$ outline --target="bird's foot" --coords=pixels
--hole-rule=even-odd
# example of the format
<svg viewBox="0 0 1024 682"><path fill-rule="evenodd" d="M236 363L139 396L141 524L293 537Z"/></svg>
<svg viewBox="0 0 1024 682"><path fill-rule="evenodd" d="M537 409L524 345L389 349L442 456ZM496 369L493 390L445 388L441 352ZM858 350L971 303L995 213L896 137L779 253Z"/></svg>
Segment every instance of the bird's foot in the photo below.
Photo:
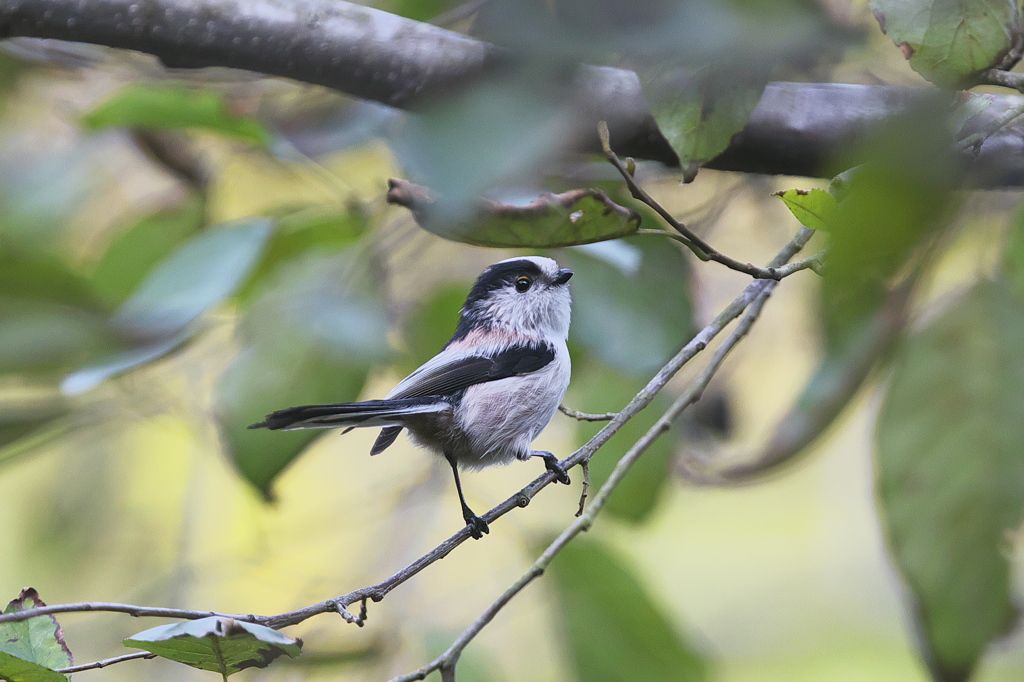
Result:
<svg viewBox="0 0 1024 682"><path fill-rule="evenodd" d="M554 474L556 481L567 485L570 484L570 479L565 468L560 464L558 459L552 453L544 451L532 451L531 456L539 457L544 460L546 469Z"/></svg>
<svg viewBox="0 0 1024 682"><path fill-rule="evenodd" d="M489 533L489 525L484 519L474 514L467 509L464 514L464 518L471 535L475 539L481 539L483 535Z"/></svg>

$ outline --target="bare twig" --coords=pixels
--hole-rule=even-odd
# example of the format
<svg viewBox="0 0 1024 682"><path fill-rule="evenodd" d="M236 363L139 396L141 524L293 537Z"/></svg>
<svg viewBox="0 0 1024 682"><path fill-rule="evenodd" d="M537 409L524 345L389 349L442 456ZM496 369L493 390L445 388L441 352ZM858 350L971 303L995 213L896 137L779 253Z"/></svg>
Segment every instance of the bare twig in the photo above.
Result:
<svg viewBox="0 0 1024 682"><path fill-rule="evenodd" d="M584 513L586 500L590 485L589 466L589 462L585 461L580 463L583 473L583 478L578 510L575 516L580 517Z"/></svg>
<svg viewBox="0 0 1024 682"><path fill-rule="evenodd" d="M557 537L525 573L498 597L450 647L436 659L411 673L393 678L390 682L411 682L423 679L434 670L451 671L453 680L455 666L462 652L469 643L497 614L508 603L536 578L542 575L555 556L579 534L589 529L615 489L621 482L631 467L659 436L666 432L684 409L698 400L727 355L748 332L756 320L777 283L771 282L761 288L749 305L749 309L735 329L715 352L710 363L693 383L646 433L620 459L608 479L595 496L588 509Z"/></svg>
<svg viewBox="0 0 1024 682"><path fill-rule="evenodd" d="M79 672L96 669L100 669L114 664L132 660L151 659L157 657L157 654L146 652L137 652L100 660L92 663L69 667L56 670L55 672L66 675Z"/></svg>
<svg viewBox="0 0 1024 682"><path fill-rule="evenodd" d="M559 410L566 415L580 421L609 421L613 419L617 416L618 412L592 413L585 413L560 404Z"/></svg>
<svg viewBox="0 0 1024 682"><path fill-rule="evenodd" d="M650 207L670 225L678 234L658 230L640 229L637 234L655 234L667 236L683 243L702 261L715 261L734 270L745 273L759 279L779 280L784 276L774 267L759 267L749 263L743 263L721 253L689 229L643 189L635 179L632 173L612 149L610 143L610 135L607 124L603 121L598 123L598 133L603 152L608 160L618 171L626 183L633 197ZM796 270L787 271L786 275L812 266L804 265Z"/></svg>
<svg viewBox="0 0 1024 682"><path fill-rule="evenodd" d="M774 269L780 280L796 272L806 269L810 269L816 273L820 274L824 263L824 257L827 252L823 250L807 258L790 263Z"/></svg>

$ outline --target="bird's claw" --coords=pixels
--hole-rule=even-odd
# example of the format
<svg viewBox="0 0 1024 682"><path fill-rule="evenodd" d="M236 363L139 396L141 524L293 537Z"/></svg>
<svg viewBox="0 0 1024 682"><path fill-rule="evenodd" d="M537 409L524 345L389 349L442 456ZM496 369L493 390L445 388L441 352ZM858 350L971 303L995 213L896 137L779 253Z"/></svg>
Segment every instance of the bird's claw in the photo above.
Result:
<svg viewBox="0 0 1024 682"><path fill-rule="evenodd" d="M489 527L487 522L482 518L473 514L469 514L464 517L471 535L475 539L481 539L483 535L489 533Z"/></svg>
<svg viewBox="0 0 1024 682"><path fill-rule="evenodd" d="M570 484L570 479L565 468L559 462L558 458L550 452L544 451L531 451L530 455L533 457L539 457L544 460L546 469L554 474L556 481L567 485Z"/></svg>
<svg viewBox="0 0 1024 682"><path fill-rule="evenodd" d="M561 464L556 461L547 461L546 466L547 470L555 474L555 480L560 483L569 485L571 482L566 470Z"/></svg>

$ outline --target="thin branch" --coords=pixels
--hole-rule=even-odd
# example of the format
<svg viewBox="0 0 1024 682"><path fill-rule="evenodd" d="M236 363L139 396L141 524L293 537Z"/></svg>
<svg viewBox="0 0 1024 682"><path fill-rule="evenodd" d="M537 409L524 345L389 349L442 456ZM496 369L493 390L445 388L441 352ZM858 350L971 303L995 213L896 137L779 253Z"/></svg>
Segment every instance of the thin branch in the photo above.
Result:
<svg viewBox="0 0 1024 682"><path fill-rule="evenodd" d="M561 404L558 409L564 414L577 420L582 421L609 421L615 418L619 414L616 412L594 413L586 413L567 407Z"/></svg>
<svg viewBox="0 0 1024 682"><path fill-rule="evenodd" d="M132 660L151 659L157 657L157 654L146 652L137 652L100 660L92 663L58 669L55 672L66 675L79 672L96 669L100 669L114 664Z"/></svg>
<svg viewBox="0 0 1024 682"><path fill-rule="evenodd" d="M809 269L818 274L821 274L821 270L824 264L824 257L827 251L823 250L818 253L804 259L793 262L774 269L780 280L794 273L805 269Z"/></svg>
<svg viewBox="0 0 1024 682"><path fill-rule="evenodd" d="M576 515L578 518L584 513L586 501L590 485L589 462L585 461L580 463L583 473L583 479L581 487L581 492L579 502L579 506Z"/></svg>
<svg viewBox="0 0 1024 682"><path fill-rule="evenodd" d="M778 282L771 282L759 290L739 324L716 351L708 365L693 383L646 433L622 457L585 512L556 538L522 576L501 594L445 652L431 662L413 672L394 678L390 682L411 682L422 679L435 670L453 670L464 649L497 614L506 605L529 584L543 573L557 554L580 533L587 531L631 467L659 436L668 431L683 410L698 400L728 354L749 331Z"/></svg>
<svg viewBox="0 0 1024 682"><path fill-rule="evenodd" d="M673 238L687 246L702 261L715 261L734 270L745 273L759 279L781 280L784 275L777 268L771 267L762 268L749 263L738 261L718 251L689 229L643 189L631 172L612 149L610 143L610 134L607 124L603 121L598 124L598 133L602 146L602 151L608 160L618 171L626 183L632 196L648 206L661 216L679 235L658 230L640 229L637 234L659 234ZM789 274L812 266L809 264L787 272Z"/></svg>

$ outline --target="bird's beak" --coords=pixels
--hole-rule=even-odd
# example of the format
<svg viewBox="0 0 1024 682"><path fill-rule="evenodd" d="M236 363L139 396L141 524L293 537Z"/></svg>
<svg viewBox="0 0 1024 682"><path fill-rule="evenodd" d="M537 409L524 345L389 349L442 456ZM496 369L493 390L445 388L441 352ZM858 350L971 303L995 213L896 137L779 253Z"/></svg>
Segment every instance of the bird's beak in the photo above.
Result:
<svg viewBox="0 0 1024 682"><path fill-rule="evenodd" d="M573 275L573 271L566 269L560 269L557 276L553 282L556 285L562 285L566 284Z"/></svg>

